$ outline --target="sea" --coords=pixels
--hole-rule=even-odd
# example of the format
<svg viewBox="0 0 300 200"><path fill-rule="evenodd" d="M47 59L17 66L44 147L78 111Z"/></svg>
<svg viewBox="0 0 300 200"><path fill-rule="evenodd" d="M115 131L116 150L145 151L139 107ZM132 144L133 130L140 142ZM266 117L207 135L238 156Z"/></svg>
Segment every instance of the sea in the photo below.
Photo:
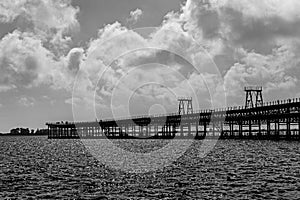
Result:
<svg viewBox="0 0 300 200"><path fill-rule="evenodd" d="M106 140L88 141L77 139L59 140L50 140L43 136L26 136L22 137L2 136L0 140L0 199L289 199L300 199L300 142L294 141L266 141L244 140L220 140L212 142L214 146L207 146L204 141L195 140L186 142L182 141L152 140L118 140L110 141ZM141 157L147 155L145 162L149 161L146 168L130 167L130 158L127 159L127 166L110 164L116 159L116 153L110 148L114 146L121 150L121 162L122 155L131 156L137 155ZM163 156L164 152L173 141L172 152ZM98 151L92 151L88 143L97 146ZM152 159L160 159L159 165ZM188 144L183 149L184 143ZM180 152L175 150L181 148Z"/></svg>

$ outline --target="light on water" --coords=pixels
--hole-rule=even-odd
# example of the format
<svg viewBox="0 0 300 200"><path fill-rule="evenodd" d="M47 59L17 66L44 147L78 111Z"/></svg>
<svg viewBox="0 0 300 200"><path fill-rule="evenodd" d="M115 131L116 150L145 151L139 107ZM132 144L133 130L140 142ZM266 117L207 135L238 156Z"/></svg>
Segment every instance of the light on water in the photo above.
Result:
<svg viewBox="0 0 300 200"><path fill-rule="evenodd" d="M99 161L83 144L81 140L49 140L45 137L1 137L1 179L0 183L1 190L0 194L1 198L40 199L44 198L83 199L103 198L112 199L140 199L144 197L151 199L178 199L183 198L194 199L297 199L300 195L299 189L300 159L300 151L298 142L251 141L219 140L212 151L204 155L203 141L194 141L184 154L162 168L144 173L130 173L112 168ZM128 152L143 154L149 154L167 146L170 141L160 140L147 141L143 140L112 141L115 146ZM100 145L100 140L91 142ZM145 161L148 168L152 163Z"/></svg>

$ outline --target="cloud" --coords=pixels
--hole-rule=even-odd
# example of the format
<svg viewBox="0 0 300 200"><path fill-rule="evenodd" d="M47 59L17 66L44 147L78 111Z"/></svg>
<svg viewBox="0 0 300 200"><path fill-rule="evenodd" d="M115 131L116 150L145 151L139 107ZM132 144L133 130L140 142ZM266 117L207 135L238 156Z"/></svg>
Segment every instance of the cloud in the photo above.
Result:
<svg viewBox="0 0 300 200"><path fill-rule="evenodd" d="M143 11L141 9L137 8L136 10L130 11L130 16L127 20L127 23L131 25L133 25L140 19L143 14Z"/></svg>
<svg viewBox="0 0 300 200"><path fill-rule="evenodd" d="M69 104L74 105L72 104L76 105L79 105L83 103L81 99L79 98L68 98L70 99L66 99L65 102L67 104Z"/></svg>
<svg viewBox="0 0 300 200"><path fill-rule="evenodd" d="M47 70L47 65L51 64L51 60L53 59L53 54L43 47L40 39L29 33L22 33L18 31L14 31L14 32L5 36L0 42L0 85L4 88L8 89L13 88L20 86L27 87L31 87L47 80L47 74L45 73L48 69Z"/></svg>
<svg viewBox="0 0 300 200"><path fill-rule="evenodd" d="M214 0L203 1L191 0L187 0L186 5L182 8L183 12L179 16L180 20L183 20L185 29L199 41L207 43L210 48L215 46L210 46L210 42L216 43L217 40L228 45L232 45L232 48L240 47L266 54L270 53L273 48L276 47L278 39L283 38L291 38L298 37L300 32L300 16L298 11L300 8L300 3L296 0L289 0L284 2L275 0L251 1L239 1L235 0L231 1L225 0L218 1Z"/></svg>
<svg viewBox="0 0 300 200"><path fill-rule="evenodd" d="M207 106L210 98L208 91L207 85L215 85L218 81L218 72L212 69L212 60L205 52L201 45L194 44L193 38L183 30L180 23L171 21L163 24L160 28L149 30L152 33L147 37L140 35L138 31L128 29L117 22L105 26L99 31L98 38L91 40L89 46L85 52L84 57L79 68L85 75L86 81L79 80L80 84L76 84L75 89L78 92L72 97L82 100L88 100L91 106L93 102L93 93L96 88L97 100L96 104L101 105L102 113L107 112L102 109L110 110L112 98L114 103L113 107L123 110L130 102L134 102L135 108L137 113L141 113L145 112L145 107L137 105L142 98L145 106L158 100L166 106L168 112L173 111L177 102L176 95L192 96L197 100L197 96L201 96L204 101L203 106ZM204 74L205 71L214 74ZM131 101L129 101L131 95L133 95ZM211 66L205 68L203 65ZM196 62L196 57L200 60ZM192 64L197 64L195 68Z"/></svg>
<svg viewBox="0 0 300 200"><path fill-rule="evenodd" d="M265 0L261 1L257 0L250 1L244 0L212 0L210 1L213 7L222 8L226 7L231 8L240 12L246 17L257 18L259 18L278 17L288 21L293 21L300 18L300 15L298 11L300 7L300 5L299 1L295 0L288 0L283 2L279 0Z"/></svg>
<svg viewBox="0 0 300 200"><path fill-rule="evenodd" d="M44 44L55 53L61 55L61 52L66 49L71 41L70 35L72 35L72 31L78 30L79 26L79 22L77 20L77 15L79 11L79 8L74 8L71 4L71 0L42 0L38 1L34 0L16 0L14 1L4 0L0 2L0 22L5 23L15 23L19 30L26 32L32 32L41 39Z"/></svg>
<svg viewBox="0 0 300 200"><path fill-rule="evenodd" d="M0 42L0 93L11 89L20 88L24 89L36 87L42 85L47 85L55 89L66 89L70 91L81 61L83 54L83 48L77 48L71 49L67 56L58 57L43 45L43 43L40 38L32 33L16 31L14 31L3 38Z"/></svg>
<svg viewBox="0 0 300 200"><path fill-rule="evenodd" d="M75 8L71 5L71 1L67 0L59 0L55 1L47 0L42 0L38 1L32 0L14 0L16 1L3 0L0 4L0 21L6 23L12 22L18 17L24 18L31 22L38 28L45 28L49 29L53 28L57 30L66 30L74 26L78 26L78 22L76 16L80 9Z"/></svg>
<svg viewBox="0 0 300 200"><path fill-rule="evenodd" d="M78 48L70 49L69 45L72 41L71 34L80 26L76 18L80 8L74 8L71 4L71 0L56 0L58 1L44 0L39 1L31 0L23 0L9 1L5 0L0 2L0 22L5 23L16 23L17 29L3 37L0 41L0 92L4 92L10 90L19 88L23 89L37 87L42 85L46 85L53 89L64 89L70 92L84 52L83 48Z"/></svg>
<svg viewBox="0 0 300 200"><path fill-rule="evenodd" d="M30 107L34 106L35 102L35 99L31 97L30 98L26 97L21 97L18 101L19 104L26 107Z"/></svg>
<svg viewBox="0 0 300 200"><path fill-rule="evenodd" d="M67 58L68 63L67 65L68 71L69 69L72 73L76 74L79 71L80 65L81 64L84 51L82 48L74 48L68 53Z"/></svg>
<svg viewBox="0 0 300 200"><path fill-rule="evenodd" d="M76 104L92 104L94 99L94 91L97 89L96 104L108 109L111 98L115 91L119 90L117 106L125 105L127 94L134 93L135 98L142 98L145 104L153 103L156 97L171 109L177 102L173 95L167 88L179 95L199 97L203 100L203 107L209 106L207 102L213 96L222 100L221 90L225 86L230 102L238 103L243 92L241 87L248 84L258 84L263 85L266 93L288 91L298 86L299 64L300 40L299 35L300 31L299 2L290 0L284 2L267 0L262 1L214 0L207 1L189 0L184 4L179 12L171 12L166 15L161 25L155 29L150 30L151 34L146 36L135 30L131 30L118 22L106 25L99 30L97 37L90 40L86 47L76 47L70 50L67 44L72 41L69 32L78 26L77 16L79 9L72 6L69 1L45 1L21 0L17 1L4 1L0 3L1 21L6 23L23 18L30 28L26 31L21 28L5 36L0 42L0 93L15 88L30 88L42 85L46 85L54 89L63 89L71 94L76 76ZM142 10L137 9L130 12L129 25L136 23L143 14ZM158 83L164 86L140 86L148 82ZM197 88L194 95L189 87ZM65 103L71 103L69 98Z"/></svg>
<svg viewBox="0 0 300 200"><path fill-rule="evenodd" d="M5 92L15 88L15 86L13 85L0 85L0 92Z"/></svg>
<svg viewBox="0 0 300 200"><path fill-rule="evenodd" d="M240 61L240 62L231 67L224 77L225 81L225 86L227 90L227 94L233 98L236 94L241 94L242 87L246 85L259 85L263 86L265 92L275 92L278 94L284 91L288 91L296 87L298 83L298 79L296 75L291 72L295 68L297 68L299 61L295 56L289 49L282 47L278 49L274 49L273 53L269 55L262 55L254 52L250 52L242 51L243 56Z"/></svg>
<svg viewBox="0 0 300 200"><path fill-rule="evenodd" d="M264 86L264 90L266 94L277 92L277 94L288 95L282 90L289 91L294 90L298 82L297 77L300 73L297 69L299 65L299 27L300 22L299 13L300 5L298 1L272 1L266 0L257 2L255 1L214 1L216 0L204 1L188 0L182 8L180 13L175 13L168 14L165 21L169 26L173 24L182 24L184 31L189 34L208 51L218 66L220 71L224 75L225 85L231 101L236 103L240 98L234 98L243 94L243 89L236 86L240 85L243 86L249 84L260 84ZM202 54L198 58L197 53L189 52L194 59L194 63L203 62Z"/></svg>

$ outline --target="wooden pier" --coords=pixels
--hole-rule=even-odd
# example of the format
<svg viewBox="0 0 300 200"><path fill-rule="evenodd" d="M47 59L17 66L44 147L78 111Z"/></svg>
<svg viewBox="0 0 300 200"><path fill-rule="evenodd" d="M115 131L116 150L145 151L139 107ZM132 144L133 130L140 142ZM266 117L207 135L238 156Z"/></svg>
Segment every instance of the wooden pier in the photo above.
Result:
<svg viewBox="0 0 300 200"><path fill-rule="evenodd" d="M86 138L107 138L114 139L137 138L141 139L150 138L154 139L157 138L167 139L172 138L189 138L202 139L207 138L230 139L251 139L290 140L300 140L300 99L293 99L264 103L262 106L250 108L244 107L231 107L224 109L198 111L188 114L184 114L180 115L176 113L164 115L148 116L143 116L123 119L107 120L103 120L92 122L79 122L71 123L67 122L55 123L47 123L48 129L48 139L55 139Z"/></svg>

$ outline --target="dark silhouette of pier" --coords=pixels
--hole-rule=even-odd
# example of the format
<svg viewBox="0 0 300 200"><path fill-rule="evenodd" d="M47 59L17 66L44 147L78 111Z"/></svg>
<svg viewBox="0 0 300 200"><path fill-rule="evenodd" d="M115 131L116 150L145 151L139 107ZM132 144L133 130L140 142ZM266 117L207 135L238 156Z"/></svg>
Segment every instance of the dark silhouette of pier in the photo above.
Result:
<svg viewBox="0 0 300 200"><path fill-rule="evenodd" d="M245 106L234 107L230 107L222 109L194 111L190 110L184 114L182 111L182 106L179 106L179 112L163 115L143 116L128 118L105 120L90 122L79 122L71 123L67 122L55 123L47 123L48 129L48 138L52 139L83 138L103 138L118 139L135 138L144 139L148 138L155 139L188 138L202 139L206 138L231 139L286 140L300 140L300 98L276 101L263 103L260 88L256 94L257 103L253 103L252 97L247 96ZM247 87L245 90L247 95L251 88Z"/></svg>

